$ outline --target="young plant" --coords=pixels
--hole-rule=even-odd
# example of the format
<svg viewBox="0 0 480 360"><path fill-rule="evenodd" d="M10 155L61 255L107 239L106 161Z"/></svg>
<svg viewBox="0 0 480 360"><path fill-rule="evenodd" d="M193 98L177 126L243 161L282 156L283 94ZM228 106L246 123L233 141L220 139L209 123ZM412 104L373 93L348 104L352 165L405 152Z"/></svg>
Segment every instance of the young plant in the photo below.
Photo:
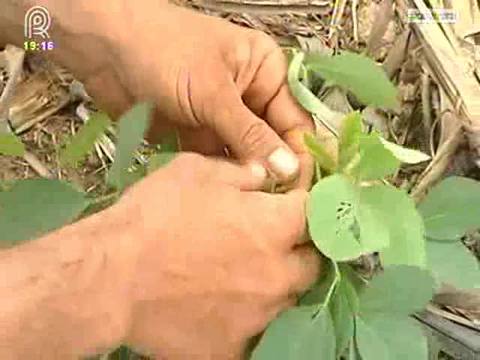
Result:
<svg viewBox="0 0 480 360"><path fill-rule="evenodd" d="M388 108L397 107L396 90L379 67L367 58L354 54L346 53L332 57L318 55L305 57L301 52L295 52L291 60L288 77L291 91L302 106L312 114L317 126L324 125L338 137L338 154L333 158L312 135L305 136L305 143L317 161L317 182L311 190L307 209L308 227L313 243L330 260L329 270L320 282L300 299L299 306L283 313L271 323L252 355L253 360L314 359L336 360L341 358L371 360L382 359L428 359L427 341L420 327L410 315L423 309L432 298L437 287L443 281L466 287L480 286L479 263L459 240L469 230L480 227L480 184L472 180L456 177L447 179L432 190L424 202L417 206L407 193L392 186L384 178L396 172L401 163L416 163L428 160L428 156L418 151L406 149L388 141L375 132L367 133L363 131L361 115L357 112L346 114L339 129L335 127L332 112L307 87L309 73L313 72L333 84L351 92L365 104ZM362 278L351 265L357 258L378 254L382 270L369 279ZM443 260L450 253L458 263L446 265Z"/></svg>
<svg viewBox="0 0 480 360"><path fill-rule="evenodd" d="M331 58L294 52L287 79L292 92L302 106L311 112L317 126L324 125L338 136L338 154L333 158L313 135L306 135L305 142L317 161L317 182L311 190L307 214L309 231L315 245L329 259L327 272L318 284L300 298L299 306L283 313L271 323L252 355L254 360L313 359L335 360L339 358L373 360L427 359L427 344L418 324L409 316L424 308L442 281L462 287L480 286L478 262L460 241L467 231L480 227L480 184L470 179L450 177L432 189L425 200L417 207L407 193L388 184L384 178L394 173L402 163L416 163L428 160L428 156L417 151L406 149L388 141L375 132L367 133L363 131L361 114L355 112L345 116L339 129L334 125L339 114L333 112L315 96L305 84L311 83L308 78L312 74L351 92L365 104L388 108L397 107L396 90L383 73L373 62L359 55L346 53ZM70 184L59 180L30 179L0 186L0 242L10 244L35 238L78 219L102 199L91 198ZM151 105L139 103L118 121L119 134L114 162L107 176L112 191L105 197L114 200L131 184L172 159L177 149L177 136L169 137L161 146L161 152L152 156L148 164L137 164L132 172L135 152L142 141L150 117ZM60 154L61 163L71 166L78 165L92 149L95 142L111 123L105 115L97 113L75 136ZM370 279L365 279L350 265L360 257L378 254L383 270ZM0 154L23 155L24 145L12 135L0 136Z"/></svg>

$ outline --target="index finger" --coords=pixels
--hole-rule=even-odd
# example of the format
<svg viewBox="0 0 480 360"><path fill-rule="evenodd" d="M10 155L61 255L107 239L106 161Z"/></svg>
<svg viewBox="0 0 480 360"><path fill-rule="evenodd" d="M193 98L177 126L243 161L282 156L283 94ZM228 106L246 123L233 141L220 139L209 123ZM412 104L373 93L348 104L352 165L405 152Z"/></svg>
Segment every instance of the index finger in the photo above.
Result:
<svg viewBox="0 0 480 360"><path fill-rule="evenodd" d="M308 188L313 174L313 160L303 145L303 132L307 131L312 133L314 126L309 114L302 110L290 94L286 84L287 68L287 60L280 47L270 42L266 42L269 46L269 50L264 50L267 54L263 59L258 69L252 82L251 82L243 95L243 99L247 106L258 116L263 118L275 131L297 156L300 161L300 174L298 182L299 187L304 188Z"/></svg>
<svg viewBox="0 0 480 360"><path fill-rule="evenodd" d="M304 133L314 133L314 126L310 114L303 110L290 93L288 85L284 83L276 95L270 102L266 109L265 116L266 120L271 126L297 155L300 161L300 176L298 182L299 188L309 189L313 175L314 169L314 161L308 150L304 144Z"/></svg>

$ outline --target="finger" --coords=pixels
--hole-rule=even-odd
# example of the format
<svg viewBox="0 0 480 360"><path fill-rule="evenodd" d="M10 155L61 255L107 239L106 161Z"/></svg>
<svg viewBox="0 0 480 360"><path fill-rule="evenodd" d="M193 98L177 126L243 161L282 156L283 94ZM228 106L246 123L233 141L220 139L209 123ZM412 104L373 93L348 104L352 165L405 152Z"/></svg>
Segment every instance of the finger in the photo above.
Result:
<svg viewBox="0 0 480 360"><path fill-rule="evenodd" d="M272 127L287 143L296 153L301 153L308 152L303 140L304 132L316 132L316 135L331 156L335 157L337 150L337 142L335 137L329 130L322 126L315 129L311 115L300 106L289 90L287 84L283 84L277 95L269 102L265 114L265 118Z"/></svg>
<svg viewBox="0 0 480 360"><path fill-rule="evenodd" d="M221 184L230 185L240 190L251 191L258 191L258 194L265 194L260 192L265 186L268 175L266 169L259 163L253 162L241 165L223 158L206 157L199 154L187 152L182 152L171 161L166 167L173 169L183 176L187 176L189 180L197 183L218 185ZM146 178L151 180L156 176L162 176L163 172L157 171Z"/></svg>
<svg viewBox="0 0 480 360"><path fill-rule="evenodd" d="M278 179L283 182L288 182L297 177L299 170L299 160L286 144L265 121L256 116L253 112L249 110L240 97L232 81L231 85L223 87L220 104L210 118L213 124L210 124L227 144L238 158L245 161L251 160L255 160L265 164L268 169L275 174Z"/></svg>
<svg viewBox="0 0 480 360"><path fill-rule="evenodd" d="M306 133L312 133L308 130L304 131L299 129L296 129L291 131L284 134L284 139L290 147L297 155L299 159L300 163L300 173L296 188L310 190L314 174L314 159L308 151L304 143L304 138Z"/></svg>
<svg viewBox="0 0 480 360"><path fill-rule="evenodd" d="M274 194L270 195L274 201L276 201L277 214L279 221L284 230L285 240L284 247L287 251L291 251L292 248L308 241L306 225L306 202L308 198L308 194L305 190L297 189L284 194Z"/></svg>
<svg viewBox="0 0 480 360"><path fill-rule="evenodd" d="M300 162L300 177L297 184L298 188L310 189L311 181L314 173L313 168L314 163L312 158L304 145L303 136L304 132L312 132L314 128L310 114L303 110L290 93L286 83L287 67L288 67L286 58L281 50L278 46L273 46L268 55L264 60L256 74L255 78L249 86L243 97L244 101L253 112L266 120L269 125L274 129L294 152L298 155Z"/></svg>
<svg viewBox="0 0 480 360"><path fill-rule="evenodd" d="M275 131L282 136L288 135L288 133L297 130L313 132L314 128L313 121L310 114L301 107L290 92L287 83L282 83L275 97L273 97L266 107L265 118ZM303 152L305 149L302 142L300 148L298 143L292 143L296 150Z"/></svg>
<svg viewBox="0 0 480 360"><path fill-rule="evenodd" d="M297 248L288 256L289 268L289 273L291 277L291 294L298 294L307 290L315 283L322 271L322 262L320 254L312 245L305 245Z"/></svg>
<svg viewBox="0 0 480 360"><path fill-rule="evenodd" d="M209 165L212 170L208 171L212 174L212 180L233 186L241 190L248 191L258 191L262 190L267 179L267 172L264 166L256 162L252 162L241 165L221 159L208 159Z"/></svg>

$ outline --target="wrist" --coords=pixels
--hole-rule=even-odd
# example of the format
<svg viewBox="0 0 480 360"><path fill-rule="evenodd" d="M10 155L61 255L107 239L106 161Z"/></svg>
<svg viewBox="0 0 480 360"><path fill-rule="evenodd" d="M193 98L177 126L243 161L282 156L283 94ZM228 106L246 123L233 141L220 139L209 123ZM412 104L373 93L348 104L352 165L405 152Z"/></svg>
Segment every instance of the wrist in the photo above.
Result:
<svg viewBox="0 0 480 360"><path fill-rule="evenodd" d="M121 216L112 207L59 231L51 237L54 242L54 237L58 237L58 248L61 255L60 262L62 268L77 267L76 271L63 274L65 282L69 284L68 290L58 295L58 303L66 307L65 318L61 320L65 325L70 324L72 333L83 339L83 343L75 344L77 340L73 339L73 348L78 350L80 355L88 355L97 352L105 352L122 344L130 327L131 317L131 298L128 283L131 278L130 267L126 266L123 252L118 251L125 233Z"/></svg>
<svg viewBox="0 0 480 360"><path fill-rule="evenodd" d="M117 345L125 342L134 321L133 315L136 302L135 289L136 275L140 260L141 244L141 235L135 230L138 225L134 210L128 206L124 206L124 202L121 200L106 210L107 216L111 219L110 234L105 238L104 242L106 258L109 264L110 264L107 277L113 290L110 296L107 291L105 296L109 296L114 302L118 301L118 306L119 318L123 319L117 333L116 339Z"/></svg>

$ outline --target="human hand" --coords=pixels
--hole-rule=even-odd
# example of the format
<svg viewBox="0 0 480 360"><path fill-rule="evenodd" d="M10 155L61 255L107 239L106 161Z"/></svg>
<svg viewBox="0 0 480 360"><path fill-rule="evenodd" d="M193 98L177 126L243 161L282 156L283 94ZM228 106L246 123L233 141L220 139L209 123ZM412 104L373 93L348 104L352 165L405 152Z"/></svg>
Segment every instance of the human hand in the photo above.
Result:
<svg viewBox="0 0 480 360"><path fill-rule="evenodd" d="M152 1L141 4L123 2L117 8L118 16L111 16L112 10L106 23L105 32L115 42L117 53L111 69L119 80L118 86L107 86L111 81L96 77L86 83L97 99L119 114L129 106L127 99L133 100L154 99L158 105L157 119L151 133L161 133L168 124L180 128L182 147L188 151L194 151L209 155L222 155L226 145L234 157L245 162L254 159L263 163L281 183L294 179L300 173L300 186L307 188L310 184L313 171L312 160L303 147L303 132L313 130L311 119L301 108L292 97L286 84L287 63L281 49L272 38L261 32L240 27L223 20L197 13L171 5L160 6Z"/></svg>
<svg viewBox="0 0 480 360"><path fill-rule="evenodd" d="M165 168L144 179L130 189L112 210L127 220L123 240L115 239L117 257L123 259L122 267L131 266L130 278L131 327L126 339L128 344L139 351L153 355L160 359L241 359L249 338L261 332L279 312L295 303L297 294L303 291L317 279L320 268L319 257L313 247L301 243L305 230L305 190L294 190L285 194L269 194L257 191L261 187L266 175L262 167L239 166L223 161L204 158L199 155L188 154L180 156Z"/></svg>

